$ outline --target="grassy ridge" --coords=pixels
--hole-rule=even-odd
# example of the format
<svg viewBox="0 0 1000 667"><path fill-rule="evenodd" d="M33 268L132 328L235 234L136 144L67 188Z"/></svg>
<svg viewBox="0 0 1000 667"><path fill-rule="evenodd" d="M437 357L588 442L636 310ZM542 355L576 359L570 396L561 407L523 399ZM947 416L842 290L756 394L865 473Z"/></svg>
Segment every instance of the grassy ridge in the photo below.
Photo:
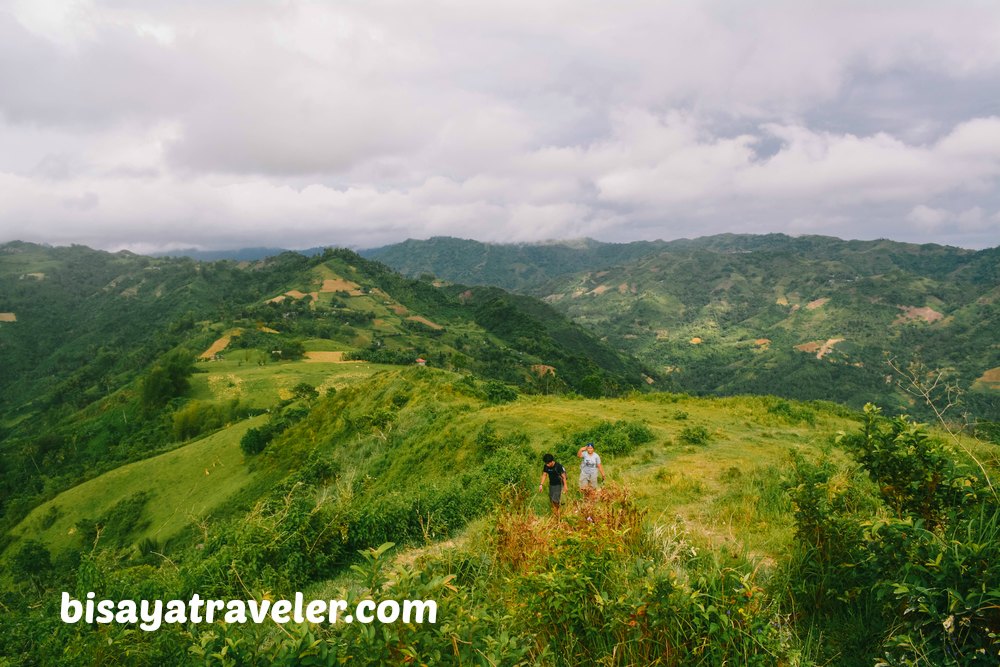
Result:
<svg viewBox="0 0 1000 667"><path fill-rule="evenodd" d="M76 655L82 662L203 662L226 646L239 664L296 663L311 655L321 664L398 662L410 655L428 663L565 665L597 662L618 654L622 664L714 664L728 655L759 664L825 662L849 649L860 665L898 644L861 643L850 618L813 616L799 622L795 606L816 595L835 615L839 605L805 565L826 566L809 551L808 520L818 521L819 531L851 529L865 520L897 521L875 485L836 441L838 432L859 433L863 417L829 403L798 403L770 397L697 398L676 394L632 394L612 400L538 395L490 401L486 382L447 371L412 367L345 381L332 396L302 399L285 407L300 414L255 457L240 453L237 434L265 420L264 415L154 459L116 470L53 499L63 511L44 529L46 509L22 523L6 558L19 577L9 584L6 601L21 611L3 634L7 654L26 656ZM444 623L438 626L384 625L385 638L350 627L174 627L136 635L123 626L81 628L59 624L51 590L84 586L108 597L188 597L192 592L223 597L308 595L349 598L437 598ZM603 453L610 489L594 504L569 490L563 524L551 522L546 494L536 493L542 452L552 451L575 473L573 451L592 438ZM152 493L122 532L109 520L99 546L71 543L64 529L91 514L106 513L145 490ZM858 549L857 563L878 553L844 533L845 547ZM997 469L995 446L974 445L988 467ZM802 514L817 497L831 500L812 520ZM170 532L178 537L150 549L142 540ZM396 542L402 553L385 557L384 542Z"/></svg>

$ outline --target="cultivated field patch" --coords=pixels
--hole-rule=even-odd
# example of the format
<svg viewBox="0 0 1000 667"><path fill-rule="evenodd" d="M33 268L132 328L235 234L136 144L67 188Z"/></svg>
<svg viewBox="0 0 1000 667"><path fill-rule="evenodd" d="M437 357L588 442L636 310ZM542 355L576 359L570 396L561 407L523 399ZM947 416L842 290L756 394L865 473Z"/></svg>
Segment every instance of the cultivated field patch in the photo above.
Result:
<svg viewBox="0 0 1000 667"><path fill-rule="evenodd" d="M944 318L943 314L929 307L922 307L922 308L903 306L896 306L903 311L894 321L893 324L903 324L908 322L921 321L928 323L932 323Z"/></svg>
<svg viewBox="0 0 1000 667"><path fill-rule="evenodd" d="M227 335L220 338L213 342L211 346L204 351L199 357L202 359L212 359L217 354L225 349L231 341L231 337Z"/></svg>
<svg viewBox="0 0 1000 667"><path fill-rule="evenodd" d="M1000 367L996 367L985 371L982 376L977 379L976 383L981 384L990 389L1000 389Z"/></svg>
<svg viewBox="0 0 1000 667"><path fill-rule="evenodd" d="M334 279L324 279L320 291L322 293L331 293L341 291L347 292L350 296L363 296L363 292L358 284L348 280L340 278Z"/></svg>
<svg viewBox="0 0 1000 667"><path fill-rule="evenodd" d="M843 342L846 339L840 338L833 338L825 341L812 341L795 346L794 349L808 353L815 353L816 359L822 359L828 354L833 351L834 347L837 343Z"/></svg>
<svg viewBox="0 0 1000 667"><path fill-rule="evenodd" d="M306 351L304 361L311 363L362 363L357 360L344 360L344 351Z"/></svg>

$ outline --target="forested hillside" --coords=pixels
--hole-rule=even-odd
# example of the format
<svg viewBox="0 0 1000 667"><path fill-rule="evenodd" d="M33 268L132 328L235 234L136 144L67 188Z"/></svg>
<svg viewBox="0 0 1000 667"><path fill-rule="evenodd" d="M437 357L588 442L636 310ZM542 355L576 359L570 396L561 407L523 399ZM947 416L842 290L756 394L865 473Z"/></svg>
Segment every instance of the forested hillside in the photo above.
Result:
<svg viewBox="0 0 1000 667"><path fill-rule="evenodd" d="M901 376L887 364L890 359L903 373L913 368L918 380L930 384L938 377L962 390L962 406L953 410L956 419L963 408L975 420L997 421L1000 409L1000 248L974 251L935 245L920 246L886 241L844 241L824 236L730 235L619 247L593 244L601 253L558 246L499 246L435 239L392 246L374 253L407 272L435 268L441 278L510 285L545 300L622 351L636 355L654 371L688 391L703 393L766 393L804 399L828 399L857 407L874 398L892 410L931 415L924 401L899 386ZM521 265L516 276L495 271L481 257L518 257L538 263ZM446 248L464 248L439 262Z"/></svg>
<svg viewBox="0 0 1000 667"><path fill-rule="evenodd" d="M664 242L639 242L624 244L608 244L586 239L574 241L528 244L492 244L448 237L435 237L425 241L411 240L389 246L361 251L362 255L385 263L407 276L433 275L452 281L468 284L492 285L515 291L529 291L548 280L559 276L621 263L649 255L667 246Z"/></svg>

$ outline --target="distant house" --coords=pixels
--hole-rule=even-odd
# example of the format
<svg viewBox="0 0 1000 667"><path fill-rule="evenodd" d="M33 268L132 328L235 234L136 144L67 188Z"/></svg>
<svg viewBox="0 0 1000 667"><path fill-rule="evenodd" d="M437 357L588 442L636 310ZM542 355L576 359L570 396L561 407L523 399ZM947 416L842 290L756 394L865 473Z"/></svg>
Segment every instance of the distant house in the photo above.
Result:
<svg viewBox="0 0 1000 667"><path fill-rule="evenodd" d="M417 358L415 361L417 365L422 366L426 366L426 360L422 358Z"/></svg>

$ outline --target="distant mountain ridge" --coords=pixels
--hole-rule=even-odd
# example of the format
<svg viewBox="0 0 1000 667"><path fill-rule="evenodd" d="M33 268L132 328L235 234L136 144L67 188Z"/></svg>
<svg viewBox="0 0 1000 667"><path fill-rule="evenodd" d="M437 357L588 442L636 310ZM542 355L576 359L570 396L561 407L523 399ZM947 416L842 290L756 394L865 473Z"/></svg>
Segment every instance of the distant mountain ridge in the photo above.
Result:
<svg viewBox="0 0 1000 667"><path fill-rule="evenodd" d="M322 253L325 248L319 247L297 250L290 250L285 248L265 247L248 247L237 249L201 250L194 248L182 249L152 253L148 256L162 258L179 258L184 257L196 260L209 262L223 260L246 261L255 261L278 255L287 252L292 252L311 257Z"/></svg>
<svg viewBox="0 0 1000 667"><path fill-rule="evenodd" d="M590 239L583 239L567 242L552 241L541 243L497 244L446 237L434 237L425 241L411 239L398 244L360 251L360 255L386 263L405 275L414 276L430 274L455 282L492 285L505 289L526 291L554 277L582 270L588 267L618 264L642 257L662 249L667 243L660 241L640 241L623 244L604 243Z"/></svg>
<svg viewBox="0 0 1000 667"><path fill-rule="evenodd" d="M898 411L925 409L895 386L886 356L905 366L913 360L942 371L966 390L966 405L980 418L1000 417L1000 308L1000 247L976 251L933 244L917 245L886 240L848 241L825 236L749 235L725 234L694 239L622 244L595 244L582 249L553 246L502 246L452 239L409 241L368 253L410 275L429 271L444 279L499 285L539 297L689 391L713 393L769 393L804 399L826 398L857 406L874 399Z"/></svg>

